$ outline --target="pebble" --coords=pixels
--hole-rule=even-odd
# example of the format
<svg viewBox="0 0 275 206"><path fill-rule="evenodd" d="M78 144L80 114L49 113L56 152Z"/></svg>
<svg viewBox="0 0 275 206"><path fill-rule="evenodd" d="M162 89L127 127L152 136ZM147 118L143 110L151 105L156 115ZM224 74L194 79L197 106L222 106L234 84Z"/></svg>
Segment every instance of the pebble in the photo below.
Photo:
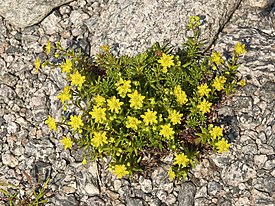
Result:
<svg viewBox="0 0 275 206"><path fill-rule="evenodd" d="M17 166L19 163L17 159L11 154L5 153L6 154L2 154L2 163L5 165L7 165L13 168Z"/></svg>
<svg viewBox="0 0 275 206"><path fill-rule="evenodd" d="M91 183L89 183L85 185L84 189L88 196L92 196L99 195L99 189L93 184Z"/></svg>
<svg viewBox="0 0 275 206"><path fill-rule="evenodd" d="M146 193L148 193L152 192L152 188L153 189L151 180L147 179L143 179L145 180L140 181L141 186L141 190Z"/></svg>

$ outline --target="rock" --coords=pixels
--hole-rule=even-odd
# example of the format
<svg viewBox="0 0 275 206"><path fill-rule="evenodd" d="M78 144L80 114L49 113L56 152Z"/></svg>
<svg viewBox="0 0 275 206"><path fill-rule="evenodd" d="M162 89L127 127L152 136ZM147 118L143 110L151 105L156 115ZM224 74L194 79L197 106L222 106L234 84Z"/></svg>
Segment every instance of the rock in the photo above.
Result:
<svg viewBox="0 0 275 206"><path fill-rule="evenodd" d="M234 186L238 186L240 183L245 182L256 177L256 171L251 168L250 169L247 165L240 162L236 162L223 169L222 172L221 176L223 180L226 184Z"/></svg>
<svg viewBox="0 0 275 206"><path fill-rule="evenodd" d="M275 1L273 0L249 0L249 5L253 7L260 8L265 8L270 6L275 3Z"/></svg>
<svg viewBox="0 0 275 206"><path fill-rule="evenodd" d="M233 107L235 111L246 112L248 112L252 110L253 101L252 97L248 96L237 96L232 98L232 107Z"/></svg>
<svg viewBox="0 0 275 206"><path fill-rule="evenodd" d="M166 203L168 205L174 205L174 204L177 200L175 196L173 194L169 194L166 198L165 204Z"/></svg>
<svg viewBox="0 0 275 206"><path fill-rule="evenodd" d="M91 197L84 201L86 202L84 204L83 202L79 205L82 206L104 206L106 205L104 201L100 198L97 196L93 197Z"/></svg>
<svg viewBox="0 0 275 206"><path fill-rule="evenodd" d="M196 193L195 197L196 199L199 198L206 198L208 196L207 192L207 188L208 187L204 186L200 188Z"/></svg>
<svg viewBox="0 0 275 206"><path fill-rule="evenodd" d="M116 180L118 179L114 180L114 184L113 182L114 186L114 190L117 191L121 188L122 182L121 184L121 180Z"/></svg>
<svg viewBox="0 0 275 206"><path fill-rule="evenodd" d="M259 167L257 168L262 168L267 160L268 159L266 155L255 155L254 158L254 163Z"/></svg>
<svg viewBox="0 0 275 206"><path fill-rule="evenodd" d="M60 32L62 29L60 25L59 26L59 22L61 21L61 18L58 16L54 14L56 13L53 13L51 14L41 22L41 24L43 27L46 34L52 35L52 34Z"/></svg>
<svg viewBox="0 0 275 206"><path fill-rule="evenodd" d="M275 159L271 160L267 160L265 163L263 168L267 170L271 170L271 169L275 168Z"/></svg>
<svg viewBox="0 0 275 206"><path fill-rule="evenodd" d="M250 201L250 204L256 206L274 206L274 199L267 195L267 193L258 191L259 190L253 189L251 193L251 197L252 197Z"/></svg>
<svg viewBox="0 0 275 206"><path fill-rule="evenodd" d="M62 188L62 192L64 192L66 194L70 194L75 193L76 189L76 183L75 182L68 185L66 185Z"/></svg>
<svg viewBox="0 0 275 206"><path fill-rule="evenodd" d="M211 196L216 196L220 191L222 189L222 185L217 182L212 181L208 183L208 194L213 195Z"/></svg>
<svg viewBox="0 0 275 206"><path fill-rule="evenodd" d="M150 193L152 190L153 189L151 180L147 179L143 179L142 177L142 180L140 182L141 186L141 190L145 193Z"/></svg>
<svg viewBox="0 0 275 206"><path fill-rule="evenodd" d="M143 206L144 205L142 200L141 199L131 198L127 198L126 201L126 203L127 201L126 206Z"/></svg>
<svg viewBox="0 0 275 206"><path fill-rule="evenodd" d="M21 1L15 0L0 0L1 7L0 8L0 15L2 16L8 21L12 24L18 27L23 28L34 25L42 20L55 8L62 5L72 1L73 0L38 0L34 1L22 0Z"/></svg>
<svg viewBox="0 0 275 206"><path fill-rule="evenodd" d="M237 206L251 205L250 204L250 200L246 197L242 197L238 198L238 199L235 204Z"/></svg>
<svg viewBox="0 0 275 206"><path fill-rule="evenodd" d="M161 190L157 191L156 195L160 201L161 200L162 202L166 202L167 194L165 191Z"/></svg>
<svg viewBox="0 0 275 206"><path fill-rule="evenodd" d="M76 28L77 27L83 25L83 24L85 21L85 20L89 19L89 15L85 13L80 10L73 10L70 15L70 20Z"/></svg>
<svg viewBox="0 0 275 206"><path fill-rule="evenodd" d="M167 39L172 40L174 45L183 42L182 26L188 24L190 15L200 15L203 23L201 33L202 39L207 38L209 44L223 24L225 23L238 4L239 0L226 1L214 0L211 1L205 0L200 1L194 0L184 2L175 0L165 1L149 0L151 1L145 0L137 2L133 1L126 1L122 4L120 0L115 0L109 4L107 9L101 10L100 16L93 16L86 20L85 24L86 24L92 36L90 36L90 42L93 42L92 48L99 48L94 42L102 42L102 44L107 43L110 45L118 45L117 49L121 53L133 54L141 51L146 47L150 46L157 41L162 43ZM161 10L165 10L170 12L164 12L160 17L159 12ZM156 18L158 15L157 24L152 21L152 18ZM168 28L173 28L173 30L167 29ZM131 44L126 43L131 41ZM143 48L140 47L141 43Z"/></svg>
<svg viewBox="0 0 275 206"><path fill-rule="evenodd" d="M2 155L2 163L5 165L7 165L13 168L17 166L18 165L18 161L12 154L6 153Z"/></svg>
<svg viewBox="0 0 275 206"><path fill-rule="evenodd" d="M92 196L99 195L99 190L94 184L90 183L89 183L85 185L84 189L86 193L88 196Z"/></svg>
<svg viewBox="0 0 275 206"><path fill-rule="evenodd" d="M259 151L257 151L261 154L271 155L275 154L274 151L273 147L269 145L265 144L260 144L259 147Z"/></svg>
<svg viewBox="0 0 275 206"><path fill-rule="evenodd" d="M274 194L275 188L275 178L273 177L267 177L265 178L259 178L254 181L253 181L252 185L253 183L254 188L260 191L266 192L270 194L270 195Z"/></svg>
<svg viewBox="0 0 275 206"><path fill-rule="evenodd" d="M179 192L178 197L178 201L180 206L187 206L194 205L194 200L196 192L196 186L191 182L187 182L183 183Z"/></svg>

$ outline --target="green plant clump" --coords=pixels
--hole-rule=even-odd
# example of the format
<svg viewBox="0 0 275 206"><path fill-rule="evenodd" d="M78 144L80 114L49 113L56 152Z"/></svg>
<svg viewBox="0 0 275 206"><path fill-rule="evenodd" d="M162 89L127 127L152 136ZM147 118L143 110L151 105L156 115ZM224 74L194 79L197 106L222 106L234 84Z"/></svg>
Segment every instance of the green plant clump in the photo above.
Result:
<svg viewBox="0 0 275 206"><path fill-rule="evenodd" d="M27 195L25 191L24 194L20 194L20 191L23 191L20 187L6 182L0 182L0 202L4 202L6 206L39 206L43 205L48 202L48 201L45 196L46 196L49 179L44 182L43 185L39 184L37 184L33 185L29 175L25 174L29 182L31 187L31 190ZM11 188L14 191L10 191Z"/></svg>
<svg viewBox="0 0 275 206"><path fill-rule="evenodd" d="M48 60L41 65L40 59L35 59L35 66L37 70L46 66L61 69L68 83L57 97L63 105L63 109L76 108L69 118L64 117L59 123L50 115L46 121L50 129L56 130L58 126L67 127L72 131L72 135L61 140L65 148L71 149L74 143L83 147L87 152L83 160L83 165L87 163L87 158L93 158L112 157L109 169L120 178L137 171L141 171L147 165L158 158L172 153L174 158L170 168L168 172L170 179L186 177L187 172L199 161L199 156L202 152L211 150L219 152L227 151L230 145L223 135L223 128L217 125L212 118L215 106L221 101L222 97L231 93L240 85L244 86L246 81L237 79L238 58L245 53L245 45L238 42L235 47L231 57L227 60L221 56L220 52L214 52L208 55L202 51L203 43L199 39L199 33L200 19L196 16L192 16L187 27L194 33L183 45L183 49L173 49L167 46L161 47L157 42L148 50L133 57L125 56L118 57L111 53L108 46L102 46L102 51L93 58L87 56L75 49L65 49L57 42L54 47L50 42L46 46L46 54L50 54L53 48L55 58L61 63L53 63Z"/></svg>

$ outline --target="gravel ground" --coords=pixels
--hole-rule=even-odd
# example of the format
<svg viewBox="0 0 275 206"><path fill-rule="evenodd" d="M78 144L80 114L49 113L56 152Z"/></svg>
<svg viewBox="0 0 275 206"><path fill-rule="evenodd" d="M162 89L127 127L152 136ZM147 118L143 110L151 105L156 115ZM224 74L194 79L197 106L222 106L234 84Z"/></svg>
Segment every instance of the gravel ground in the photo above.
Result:
<svg viewBox="0 0 275 206"><path fill-rule="evenodd" d="M264 9L253 9L248 1L244 1L220 33L219 30L227 18L222 18L222 12L216 9L204 10L201 1L197 3L201 10L192 9L181 12L183 1L143 1L103 1L79 0L57 8L39 24L19 30L0 17L0 169L0 180L22 186L22 191L29 191L29 185L25 173L29 174L33 182L41 182L50 177L48 205L58 206L99 205L156 206L160 205L197 206L241 206L245 205L270 206L274 205L275 193L275 155L274 151L275 139L275 24L274 6ZM230 49L239 40L247 45L248 52L241 61L239 72L247 81L247 86L232 96L219 111L221 118L227 129L227 137L233 142L229 153L207 157L195 169L190 172L188 181L174 182L169 181L166 166L162 164L147 176L136 175L131 179L118 179L106 170L106 165L95 163L81 164L83 154L77 149L64 151L59 139L68 131L59 128L57 133L50 132L44 122L48 114L57 118L61 117L61 106L56 96L65 82L54 72L49 75L35 72L33 62L37 55L43 60L42 46L49 41L60 41L63 46L77 44L90 54L96 53L100 45L108 43L117 54L134 54L145 49L156 41L164 42L169 40L174 46L183 41L185 32L183 27L187 15L198 14L203 11L212 16L206 23L216 24L215 18L220 18L223 23L209 28L205 27L205 37L218 37L213 47L222 51Z"/></svg>

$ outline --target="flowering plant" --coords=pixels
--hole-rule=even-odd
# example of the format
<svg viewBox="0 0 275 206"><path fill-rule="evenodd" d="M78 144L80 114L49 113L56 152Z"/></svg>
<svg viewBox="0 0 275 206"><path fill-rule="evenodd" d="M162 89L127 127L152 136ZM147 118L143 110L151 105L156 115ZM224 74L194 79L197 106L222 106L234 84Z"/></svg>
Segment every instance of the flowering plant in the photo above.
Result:
<svg viewBox="0 0 275 206"><path fill-rule="evenodd" d="M55 63L47 61L41 65L40 60L36 58L35 65L36 69L47 66L60 67L68 83L57 96L63 105L63 110L71 110L72 106L78 110L68 118L63 118L61 122L57 122L53 117L49 116L46 122L51 129L56 130L58 126L68 127L72 132L71 137L64 137L61 141L66 149L71 148L75 142L87 150L87 154L83 160L83 164L87 163L87 157L98 158L111 156L110 170L120 178L137 171L141 171L149 161L157 160L162 155L172 153L174 157L173 163L168 172L170 179L185 177L188 171L198 162L199 154L205 150L211 148L215 151L222 152L227 151L230 145L223 135L223 128L216 125L210 117L214 111L213 106L217 105L222 96L230 94L240 84L244 85L244 80L239 81L236 75L238 66L237 61L240 55L245 54L245 46L237 42L231 59L225 60L218 51L208 55L201 51L203 45L199 40L199 32L200 20L196 16L191 18L187 29L193 30L193 36L188 38L187 42L183 44L183 49L174 50L166 45L162 47L157 43L144 52L132 57L126 56L116 57L107 46L102 46L102 52L96 55L93 59L74 49L63 49L59 43L55 43L55 57L62 61ZM48 45L47 45L46 53L50 54Z"/></svg>

